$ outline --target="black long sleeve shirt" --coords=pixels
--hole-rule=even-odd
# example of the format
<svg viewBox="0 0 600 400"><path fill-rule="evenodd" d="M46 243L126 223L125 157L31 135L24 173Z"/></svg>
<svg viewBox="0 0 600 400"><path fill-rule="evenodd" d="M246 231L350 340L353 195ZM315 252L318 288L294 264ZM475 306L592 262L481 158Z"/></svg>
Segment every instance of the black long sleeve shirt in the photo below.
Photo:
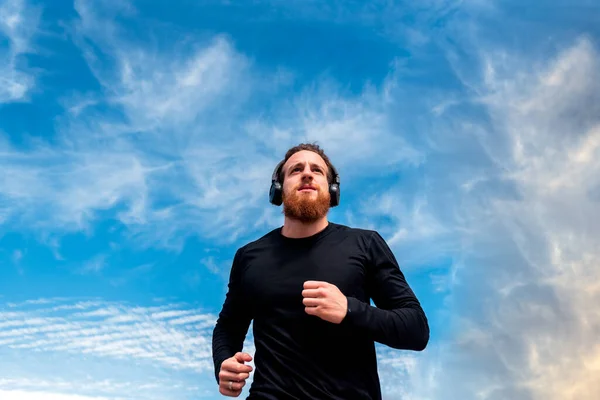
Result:
<svg viewBox="0 0 600 400"><path fill-rule="evenodd" d="M424 311L401 271L394 256L382 237L375 231L353 228L331 222L324 230L308 238L294 239L283 236L279 227L261 238L242 247L236 252L231 271L227 295L213 332L213 355L216 380L222 362L241 350L252 320L255 349L254 360L255 369L248 399L328 399L377 400L382 399L376 359L375 342L399 349L422 351L429 341L429 325ZM324 281L336 285L348 299L348 313L339 325L305 314L302 292L306 280Z"/></svg>

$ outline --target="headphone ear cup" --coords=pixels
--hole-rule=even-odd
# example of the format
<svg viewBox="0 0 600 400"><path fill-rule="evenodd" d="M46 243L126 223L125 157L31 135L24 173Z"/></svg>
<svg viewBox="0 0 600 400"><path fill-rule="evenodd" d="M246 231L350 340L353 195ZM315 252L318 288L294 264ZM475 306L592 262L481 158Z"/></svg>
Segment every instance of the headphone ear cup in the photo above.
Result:
<svg viewBox="0 0 600 400"><path fill-rule="evenodd" d="M340 194L340 189L338 183L333 183L335 184L330 184L329 188L330 198L330 206L335 208L338 204L339 206Z"/></svg>
<svg viewBox="0 0 600 400"><path fill-rule="evenodd" d="M270 202L275 205L278 206L282 204L282 185L278 182L273 182L270 189L269 198Z"/></svg>

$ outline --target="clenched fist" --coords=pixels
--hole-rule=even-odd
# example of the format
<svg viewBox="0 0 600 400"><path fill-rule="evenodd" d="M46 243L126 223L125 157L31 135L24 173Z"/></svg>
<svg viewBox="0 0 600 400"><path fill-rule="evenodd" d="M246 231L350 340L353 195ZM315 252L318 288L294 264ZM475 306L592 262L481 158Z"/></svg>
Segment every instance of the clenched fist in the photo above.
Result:
<svg viewBox="0 0 600 400"><path fill-rule="evenodd" d="M219 374L219 392L225 396L234 397L238 397L241 393L242 389L245 385L250 372L252 371L252 367L243 363L252 361L252 358L249 354L238 352L232 357L223 361Z"/></svg>
<svg viewBox="0 0 600 400"><path fill-rule="evenodd" d="M348 306L348 301L345 295L334 285L326 282L318 281L306 281L302 293L304 298L303 303L307 314L316 316L326 321L338 324L342 322L346 315Z"/></svg>

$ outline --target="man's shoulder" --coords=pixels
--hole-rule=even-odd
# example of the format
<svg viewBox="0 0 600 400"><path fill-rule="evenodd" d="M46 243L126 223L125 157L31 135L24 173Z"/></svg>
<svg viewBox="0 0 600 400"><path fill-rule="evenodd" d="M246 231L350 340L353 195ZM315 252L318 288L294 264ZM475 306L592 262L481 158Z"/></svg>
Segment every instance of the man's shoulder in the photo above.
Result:
<svg viewBox="0 0 600 400"><path fill-rule="evenodd" d="M265 246L269 246L274 243L282 227L278 227L271 230L256 239L250 241L241 246L237 251L242 253L251 250L259 248L264 248Z"/></svg>
<svg viewBox="0 0 600 400"><path fill-rule="evenodd" d="M377 234L376 230L372 228L364 228L337 223L331 223L336 232L341 234L345 234L351 236L360 237L368 239Z"/></svg>

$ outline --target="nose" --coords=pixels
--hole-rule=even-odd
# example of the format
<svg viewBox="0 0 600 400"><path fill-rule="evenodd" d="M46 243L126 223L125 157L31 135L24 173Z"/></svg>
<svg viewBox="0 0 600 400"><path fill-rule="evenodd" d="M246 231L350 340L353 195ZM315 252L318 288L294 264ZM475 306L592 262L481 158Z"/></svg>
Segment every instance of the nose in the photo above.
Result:
<svg viewBox="0 0 600 400"><path fill-rule="evenodd" d="M311 170L310 166L307 166L303 169L302 174L302 179L305 180L312 180L314 179L314 175L312 170Z"/></svg>
<svg viewBox="0 0 600 400"><path fill-rule="evenodd" d="M302 180L301 179L302 184L312 184L313 179L314 180L312 176L308 175L303 175Z"/></svg>

